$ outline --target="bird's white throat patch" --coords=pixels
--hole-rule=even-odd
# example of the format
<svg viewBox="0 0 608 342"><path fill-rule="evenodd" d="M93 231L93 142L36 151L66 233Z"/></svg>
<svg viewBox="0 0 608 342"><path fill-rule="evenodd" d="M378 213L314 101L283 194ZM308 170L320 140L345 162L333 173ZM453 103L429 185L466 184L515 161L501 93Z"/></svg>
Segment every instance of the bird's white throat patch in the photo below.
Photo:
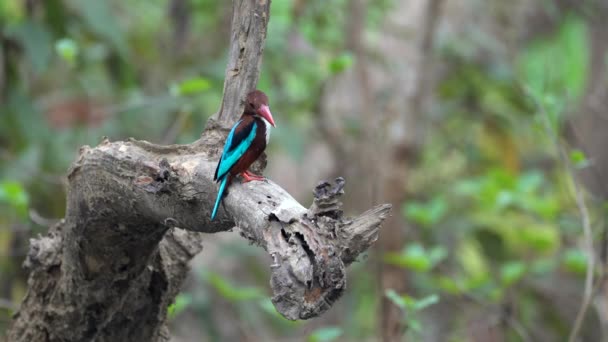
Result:
<svg viewBox="0 0 608 342"><path fill-rule="evenodd" d="M270 143L269 142L270 135L272 126L271 125L265 118L261 117L265 125L266 131L265 129L265 134L266 144Z"/></svg>

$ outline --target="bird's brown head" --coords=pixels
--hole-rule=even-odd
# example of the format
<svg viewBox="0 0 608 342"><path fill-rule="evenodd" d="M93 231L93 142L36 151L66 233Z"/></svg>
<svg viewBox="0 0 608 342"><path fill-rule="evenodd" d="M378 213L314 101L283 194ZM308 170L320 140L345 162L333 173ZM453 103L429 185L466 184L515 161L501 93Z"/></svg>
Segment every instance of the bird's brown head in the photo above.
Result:
<svg viewBox="0 0 608 342"><path fill-rule="evenodd" d="M245 108L244 113L250 115L261 117L270 123L274 128L275 124L272 115L269 108L268 99L267 95L263 91L255 90L247 94L245 102Z"/></svg>

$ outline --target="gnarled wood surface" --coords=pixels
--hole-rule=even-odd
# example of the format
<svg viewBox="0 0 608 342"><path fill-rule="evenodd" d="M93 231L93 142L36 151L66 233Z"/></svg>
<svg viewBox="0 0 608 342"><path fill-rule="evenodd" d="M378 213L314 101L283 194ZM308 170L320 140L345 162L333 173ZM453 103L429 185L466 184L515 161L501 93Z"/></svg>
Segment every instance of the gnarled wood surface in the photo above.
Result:
<svg viewBox="0 0 608 342"><path fill-rule="evenodd" d="M228 127L240 116L242 97L256 84L268 17L269 1L237 0L235 4L231 51L239 51L238 58L244 60L237 74L227 77L221 114L209 120L202 138L189 145L162 146L135 140L111 142L105 138L97 147L82 147L68 174L67 216L44 236L32 240L26 264L31 271L26 295L9 332L9 341L165 341L170 338L166 325L166 309L174 299L188 271L188 261L202 249L202 232L210 233L238 228L242 236L265 249L272 258L270 284L273 295L272 300L279 312L289 319L306 319L320 315L330 307L346 288L345 267L351 263L377 239L380 225L390 211L390 204L380 205L353 219L344 218L340 209L344 180L340 178L333 184L322 182L314 190L315 199L310 209L306 209L274 182L232 183L215 222L209 219L217 190L212 178Z"/></svg>

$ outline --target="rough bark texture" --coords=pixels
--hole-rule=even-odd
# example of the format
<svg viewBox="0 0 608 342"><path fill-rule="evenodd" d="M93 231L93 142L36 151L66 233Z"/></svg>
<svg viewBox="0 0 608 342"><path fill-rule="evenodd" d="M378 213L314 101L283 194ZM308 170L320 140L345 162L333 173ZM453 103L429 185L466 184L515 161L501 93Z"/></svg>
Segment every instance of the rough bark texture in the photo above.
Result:
<svg viewBox="0 0 608 342"><path fill-rule="evenodd" d="M234 4L231 50L222 108L215 119L211 118L201 139L189 145L162 146L135 140L111 142L105 138L97 148L83 147L68 174L69 186L66 217L43 237L32 240L26 264L30 271L27 293L9 331L9 341L165 341L169 339L166 323L166 308L174 299L188 270L188 261L202 249L202 232L211 233L238 227L242 236L267 250L273 261L271 278L272 300L279 312L289 319L305 319L318 316L329 308L346 288L345 267L351 263L377 239L380 225L390 211L390 205L380 205L353 219L342 218L340 197L343 193L344 180L338 178L334 185L322 181L314 190L314 204L307 210L276 184L269 182L233 183L215 221L209 220L217 187L211 178L228 129L242 111L241 100L247 91L254 89L257 80L268 19L269 1L236 0Z"/></svg>
<svg viewBox="0 0 608 342"><path fill-rule="evenodd" d="M244 100L243 95L249 91L256 88L261 64L269 18L270 0L252 0L248 1L234 0L233 5L231 43L225 75L225 80L223 92L224 95L220 109L217 115L218 121L222 127L229 128L233 122L234 113L241 113L244 107L243 101L233 101L233 99L240 99Z"/></svg>

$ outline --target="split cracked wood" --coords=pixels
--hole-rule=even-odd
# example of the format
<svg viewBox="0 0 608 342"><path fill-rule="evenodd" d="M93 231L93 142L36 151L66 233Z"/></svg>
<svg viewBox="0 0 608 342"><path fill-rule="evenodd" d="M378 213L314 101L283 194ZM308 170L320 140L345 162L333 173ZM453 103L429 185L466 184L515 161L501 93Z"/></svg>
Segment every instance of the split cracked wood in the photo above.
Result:
<svg viewBox="0 0 608 342"><path fill-rule="evenodd" d="M273 260L271 280L272 300L279 312L289 319L305 319L317 316L327 310L346 288L345 266L351 263L377 239L380 224L390 211L390 204L380 205L354 219L343 218L339 201L345 181L339 178L334 185L324 182L316 187L313 205L307 210L279 186L270 182L233 183L215 222L209 219L217 187L212 178L221 140L208 131L200 140L190 145L157 146L143 141L111 142L105 140L95 148L84 147L69 173L68 213L64 221L52 229L48 236L33 241L27 262L32 271L28 293L11 332L13 340L32 340L36 331L45 331L46 340L77 340L86 339L113 340L117 338L159 338L166 318L166 308L174 298L187 271L187 263L201 248L200 232L210 233L229 230L237 226L244 237L267 250ZM152 323L153 330L144 326L144 322Z"/></svg>
<svg viewBox="0 0 608 342"><path fill-rule="evenodd" d="M82 147L68 174L67 212L65 219L50 229L47 235L32 240L25 265L30 271L27 293L13 320L9 333L9 341L168 341L170 337L167 327L167 308L175 298L189 269L188 263L202 248L202 234L229 230L236 226L243 237L266 250L270 256L272 301L279 312L289 319L306 319L320 315L330 307L346 288L345 269L377 239L380 225L390 211L390 204L380 205L353 219L343 218L340 200L345 182L340 177L333 185L323 181L314 190L315 199L310 209L306 209L272 181L265 182L235 183L231 186L215 221L209 221L218 185L212 179L217 161L230 126L242 111L242 98L257 82L270 5L266 0L234 0L233 31L222 110L210 120L200 140L188 145L162 146L136 140L111 142L105 138L98 147ZM233 73L235 63L240 66L239 73ZM263 162L257 164L258 171L264 167Z"/></svg>

